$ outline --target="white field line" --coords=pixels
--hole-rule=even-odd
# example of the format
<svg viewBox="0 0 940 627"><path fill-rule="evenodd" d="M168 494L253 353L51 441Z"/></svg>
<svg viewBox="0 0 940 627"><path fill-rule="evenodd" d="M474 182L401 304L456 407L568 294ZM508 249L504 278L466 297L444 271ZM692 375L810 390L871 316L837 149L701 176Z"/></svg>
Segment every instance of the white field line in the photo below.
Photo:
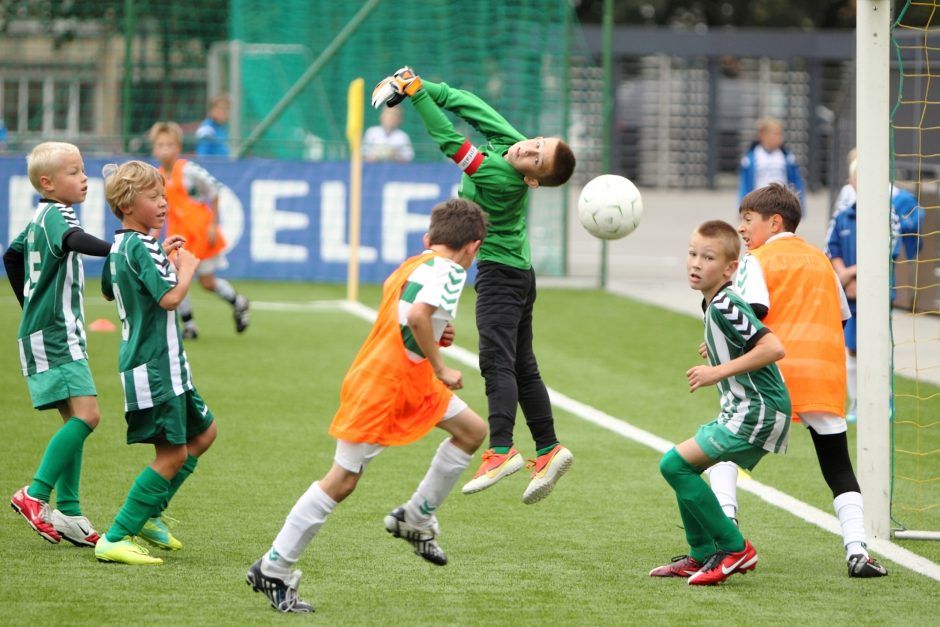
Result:
<svg viewBox="0 0 940 627"><path fill-rule="evenodd" d="M673 443L590 406L569 397L549 387L550 400L554 406L586 421L662 453L672 448ZM738 485L739 489L752 493L769 504L840 537L841 527L836 517L776 489L750 478L741 478ZM906 568L940 582L940 565L888 540L870 539L867 544L874 552ZM378 312L360 303L345 301L320 301L308 303L252 303L252 307L265 310L290 311L344 311L369 322L375 321ZM451 346L444 351L451 358L473 368L478 368L478 355L458 346Z"/></svg>

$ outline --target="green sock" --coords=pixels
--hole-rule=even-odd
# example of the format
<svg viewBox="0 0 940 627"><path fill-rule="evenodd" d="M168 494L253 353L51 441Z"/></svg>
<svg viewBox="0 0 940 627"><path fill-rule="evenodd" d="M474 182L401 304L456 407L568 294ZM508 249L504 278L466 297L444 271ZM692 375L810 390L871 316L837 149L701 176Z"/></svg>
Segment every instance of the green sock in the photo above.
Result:
<svg viewBox="0 0 940 627"><path fill-rule="evenodd" d="M197 465L198 459L192 455L188 455L187 459L182 467L170 482L169 491L164 501L161 506L159 513L153 515L159 515L167 508L169 503L185 480L193 473Z"/></svg>
<svg viewBox="0 0 940 627"><path fill-rule="evenodd" d="M79 486L83 455L79 451L64 469L55 485L56 507L61 513L67 516L81 516L81 511L79 499Z"/></svg>
<svg viewBox="0 0 940 627"><path fill-rule="evenodd" d="M512 447L508 447L491 447L494 452L494 453L499 454L509 454L508 453Z"/></svg>
<svg viewBox="0 0 940 627"><path fill-rule="evenodd" d="M701 562L717 549L725 551L741 551L744 547L744 539L739 530L724 513L716 497L705 481L701 477L701 471L691 465L673 448L664 455L660 463L660 470L666 480L675 490L686 531L687 540L691 548L690 555Z"/></svg>
<svg viewBox="0 0 940 627"><path fill-rule="evenodd" d="M548 453L556 447L559 443L557 441L556 443L546 447L537 450L536 452L536 456L541 456Z"/></svg>
<svg viewBox="0 0 940 627"><path fill-rule="evenodd" d="M109 542L118 542L126 536L137 535L151 516L159 510L166 497L171 483L150 467L146 466L139 474L131 488L124 504L116 516L113 524L106 533L106 537Z"/></svg>
<svg viewBox="0 0 940 627"><path fill-rule="evenodd" d="M75 456L82 457L84 440L92 433L92 428L80 418L74 416L69 418L50 440L45 451L39 467L27 492L31 496L48 503L51 497L51 493L68 465L72 463ZM74 489L77 499L77 475Z"/></svg>

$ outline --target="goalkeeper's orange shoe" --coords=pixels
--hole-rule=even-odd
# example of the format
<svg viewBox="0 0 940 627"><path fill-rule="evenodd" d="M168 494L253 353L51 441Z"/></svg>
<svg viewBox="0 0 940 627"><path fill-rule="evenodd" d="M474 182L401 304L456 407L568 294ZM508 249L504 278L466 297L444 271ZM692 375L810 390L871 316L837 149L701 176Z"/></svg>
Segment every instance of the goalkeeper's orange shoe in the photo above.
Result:
<svg viewBox="0 0 940 627"><path fill-rule="evenodd" d="M503 478L516 472L522 468L524 464L522 456L513 447L505 454L496 453L492 448L483 452L481 465L472 480L465 484L462 489L462 493L469 494L483 490L491 486Z"/></svg>
<svg viewBox="0 0 940 627"><path fill-rule="evenodd" d="M547 497L563 474L569 469L573 461L573 454L562 444L558 444L548 452L539 456L537 460L530 460L526 467L534 468L529 485L525 491L522 499L525 504L533 504Z"/></svg>

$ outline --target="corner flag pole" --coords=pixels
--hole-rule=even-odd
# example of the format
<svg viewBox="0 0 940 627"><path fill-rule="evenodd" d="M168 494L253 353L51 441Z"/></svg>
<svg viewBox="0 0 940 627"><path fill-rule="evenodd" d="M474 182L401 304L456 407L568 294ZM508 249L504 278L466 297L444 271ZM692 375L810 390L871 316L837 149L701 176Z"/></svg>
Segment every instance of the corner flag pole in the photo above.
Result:
<svg viewBox="0 0 940 627"><path fill-rule="evenodd" d="M348 198L349 215L348 226L349 257L347 283L347 300L355 303L358 299L359 275L359 258L361 218L362 157L361 148L364 119L364 78L356 78L349 84L346 134L350 149L350 172Z"/></svg>

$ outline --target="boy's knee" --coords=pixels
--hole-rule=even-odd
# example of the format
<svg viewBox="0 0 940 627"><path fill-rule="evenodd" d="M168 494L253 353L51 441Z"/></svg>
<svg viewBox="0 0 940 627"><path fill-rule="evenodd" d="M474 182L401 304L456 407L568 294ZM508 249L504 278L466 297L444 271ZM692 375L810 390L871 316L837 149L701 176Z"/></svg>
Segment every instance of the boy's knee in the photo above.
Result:
<svg viewBox="0 0 940 627"><path fill-rule="evenodd" d="M95 396L88 396L84 397L75 397L69 400L67 404L58 406L64 421L73 416L81 420L93 430L97 427L100 421L100 409Z"/></svg>
<svg viewBox="0 0 940 627"><path fill-rule="evenodd" d="M344 500L353 493L357 486L361 474L354 474L350 473L345 475L334 485L333 494L328 493L331 498L338 503Z"/></svg>
<svg viewBox="0 0 940 627"><path fill-rule="evenodd" d="M84 416L78 416L79 419L86 423L91 430L96 429L100 421L100 412L96 410Z"/></svg>
<svg viewBox="0 0 940 627"><path fill-rule="evenodd" d="M694 474L694 470L681 456L674 447L664 454L660 461L659 468L662 475L671 486L682 474L690 473Z"/></svg>
<svg viewBox="0 0 940 627"><path fill-rule="evenodd" d="M474 452L482 445L486 438L488 432L487 425L480 416L474 414L474 419L470 424L466 437L466 444Z"/></svg>

